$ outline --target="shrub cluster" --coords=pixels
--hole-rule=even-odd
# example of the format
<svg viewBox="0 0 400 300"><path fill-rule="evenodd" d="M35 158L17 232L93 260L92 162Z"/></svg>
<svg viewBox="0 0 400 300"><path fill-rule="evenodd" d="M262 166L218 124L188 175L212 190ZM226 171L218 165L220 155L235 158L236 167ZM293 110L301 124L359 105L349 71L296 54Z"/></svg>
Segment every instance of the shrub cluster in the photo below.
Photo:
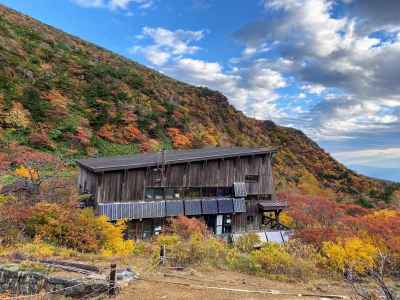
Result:
<svg viewBox="0 0 400 300"><path fill-rule="evenodd" d="M3 227L4 233L3 237L10 237L2 240L3 244L17 243L24 240L34 242L27 249L32 253L36 248L40 257L43 251L51 252L54 247L58 247L75 250L82 253L94 253L109 256L113 255L124 256L132 253L134 246L133 241L124 239L124 232L126 228L125 222L121 221L114 224L108 221L107 217L95 215L92 209L77 209L75 204L71 203L65 204L42 202L37 203L32 206L24 208L14 203L13 199L1 204L0 223L9 227ZM49 244L47 248L42 243Z"/></svg>
<svg viewBox="0 0 400 300"><path fill-rule="evenodd" d="M156 237L152 244L153 246L153 258L157 261L159 259L160 247L165 245L167 262L175 266L202 265L210 265L263 276L268 276L272 278L306 280L318 273L319 267L323 265L323 259L312 246L307 246L302 244L298 241L292 241L284 245L280 245L272 243L261 243L257 235L253 234L242 235L233 246L223 241L216 238L207 232L204 223L195 218L191 219L184 217L179 217L171 221L168 232Z"/></svg>

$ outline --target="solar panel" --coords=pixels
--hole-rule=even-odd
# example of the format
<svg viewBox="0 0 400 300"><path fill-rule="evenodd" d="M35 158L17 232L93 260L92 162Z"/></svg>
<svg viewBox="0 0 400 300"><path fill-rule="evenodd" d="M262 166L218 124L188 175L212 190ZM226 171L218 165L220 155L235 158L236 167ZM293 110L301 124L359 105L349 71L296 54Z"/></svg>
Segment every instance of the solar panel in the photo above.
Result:
<svg viewBox="0 0 400 300"><path fill-rule="evenodd" d="M243 198L234 198L233 201L234 212L241 213L248 211L246 209L245 199Z"/></svg>
<svg viewBox="0 0 400 300"><path fill-rule="evenodd" d="M201 200L199 199L195 199L197 200L185 200L185 215L201 215L202 213Z"/></svg>
<svg viewBox="0 0 400 300"><path fill-rule="evenodd" d="M184 214L184 210L183 201L181 200L173 200L175 201L170 200L165 202L166 204L166 216L175 216L182 215Z"/></svg>
<svg viewBox="0 0 400 300"><path fill-rule="evenodd" d="M247 195L247 191L246 187L245 182L234 182L234 187L235 197L246 197Z"/></svg>
<svg viewBox="0 0 400 300"><path fill-rule="evenodd" d="M165 217L165 201L155 201L151 202L137 202L115 203L98 203L98 211L100 215L106 215L110 220L129 219L127 220L135 219L152 218L156 218Z"/></svg>
<svg viewBox="0 0 400 300"><path fill-rule="evenodd" d="M202 201L202 210L203 214L217 214L218 212L218 207L217 200L215 199L208 200L204 199Z"/></svg>
<svg viewBox="0 0 400 300"><path fill-rule="evenodd" d="M268 241L268 242L272 242L280 244L283 243L283 239L280 231L267 231L266 234Z"/></svg>
<svg viewBox="0 0 400 300"><path fill-rule="evenodd" d="M219 213L223 214L226 213L232 213L234 212L232 199L230 198L228 199L219 199L217 200L218 204L218 209Z"/></svg>

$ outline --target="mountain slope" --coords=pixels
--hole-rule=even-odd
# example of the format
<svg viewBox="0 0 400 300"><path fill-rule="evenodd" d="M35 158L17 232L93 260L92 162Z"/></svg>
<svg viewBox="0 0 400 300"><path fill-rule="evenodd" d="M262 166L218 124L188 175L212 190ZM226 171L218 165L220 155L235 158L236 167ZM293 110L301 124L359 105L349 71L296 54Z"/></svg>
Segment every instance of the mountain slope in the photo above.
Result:
<svg viewBox="0 0 400 300"><path fill-rule="evenodd" d="M95 154L106 155L129 153L140 151L156 151L162 148L180 148L239 145L246 146L274 146L280 149L276 159L275 170L279 190L298 189L305 193L338 195L346 198L357 199L372 191L383 191L384 183L355 174L336 161L302 133L294 129L278 126L268 120L264 122L249 118L231 106L222 94L205 88L195 87L172 79L164 75L18 13L0 5L0 106L1 140L18 144L68 157L76 157Z"/></svg>

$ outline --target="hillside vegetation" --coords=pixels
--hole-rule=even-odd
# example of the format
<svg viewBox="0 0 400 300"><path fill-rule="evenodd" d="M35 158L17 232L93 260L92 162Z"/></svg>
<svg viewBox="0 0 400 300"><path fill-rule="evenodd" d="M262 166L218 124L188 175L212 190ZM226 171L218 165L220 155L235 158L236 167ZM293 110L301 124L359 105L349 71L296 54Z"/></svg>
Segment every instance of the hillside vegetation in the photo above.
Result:
<svg viewBox="0 0 400 300"><path fill-rule="evenodd" d="M2 146L2 169L15 167L9 153L19 149L51 153L67 160L88 155L112 155L164 149L216 146L271 146L280 149L274 163L278 189L285 191L296 189L303 193L333 196L339 199L352 199L368 205L382 200L389 202L394 196L394 191L384 183L354 173L338 162L300 131L276 125L270 121L261 121L249 118L235 109L221 93L204 88L192 86L172 79L155 71L32 19L0 5L0 139Z"/></svg>

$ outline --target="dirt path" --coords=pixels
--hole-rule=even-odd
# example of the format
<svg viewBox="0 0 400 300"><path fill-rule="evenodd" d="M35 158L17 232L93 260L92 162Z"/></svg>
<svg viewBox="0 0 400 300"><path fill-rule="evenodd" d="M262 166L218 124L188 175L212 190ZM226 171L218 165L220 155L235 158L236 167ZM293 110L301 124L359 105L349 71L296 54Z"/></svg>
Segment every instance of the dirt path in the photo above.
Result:
<svg viewBox="0 0 400 300"><path fill-rule="evenodd" d="M291 300L322 299L324 295L337 295L350 296L350 291L345 287L338 284L330 284L322 282L305 285L278 281L273 281L258 277L232 272L216 270L202 271L193 270L182 272L153 273L143 276L143 280L139 280L123 290L117 299L141 299L145 300L160 299L198 299L204 300L208 299L215 300L273 299ZM245 291L264 291L264 293L251 293ZM226 288L231 290L223 290L220 288ZM312 294L317 296L305 296Z"/></svg>

